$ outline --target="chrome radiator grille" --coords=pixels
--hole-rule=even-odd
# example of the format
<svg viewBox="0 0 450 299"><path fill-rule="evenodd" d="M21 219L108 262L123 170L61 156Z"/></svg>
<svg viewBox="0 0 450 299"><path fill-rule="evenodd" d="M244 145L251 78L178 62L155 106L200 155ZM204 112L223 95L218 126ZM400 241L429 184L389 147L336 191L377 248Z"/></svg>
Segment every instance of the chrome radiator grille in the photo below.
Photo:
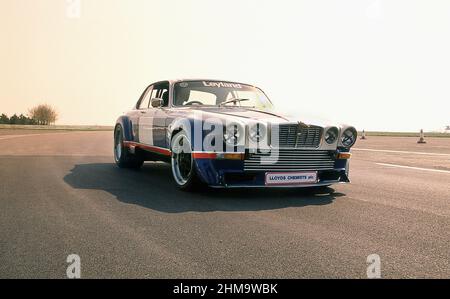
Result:
<svg viewBox="0 0 450 299"><path fill-rule="evenodd" d="M323 132L323 128L314 126L308 127L303 127L298 124L284 124L279 126L278 127L279 136L278 141L278 148L319 148ZM276 145L276 140L273 140L271 144Z"/></svg>
<svg viewBox="0 0 450 299"><path fill-rule="evenodd" d="M315 151L280 149L277 156L274 151L272 155L264 153L260 153L250 154L248 158L244 162L244 171L285 171L330 170L334 169L334 165L335 161L332 155L327 151Z"/></svg>

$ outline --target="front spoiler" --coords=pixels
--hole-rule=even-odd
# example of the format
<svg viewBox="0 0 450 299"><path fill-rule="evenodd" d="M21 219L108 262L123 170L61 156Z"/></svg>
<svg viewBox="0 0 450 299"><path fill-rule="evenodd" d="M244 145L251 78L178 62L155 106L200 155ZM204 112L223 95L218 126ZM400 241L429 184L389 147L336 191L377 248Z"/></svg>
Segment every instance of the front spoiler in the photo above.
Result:
<svg viewBox="0 0 450 299"><path fill-rule="evenodd" d="M318 183L312 184L307 184L276 186L254 185L239 184L233 185L211 186L210 185L211 188L220 189L224 189L245 188L258 188L262 189L271 188L283 189L296 188L302 188L321 187L333 185L338 185L347 184L351 183L349 179L345 177L345 180L333 181L323 181Z"/></svg>
<svg viewBox="0 0 450 299"><path fill-rule="evenodd" d="M211 188L220 189L228 189L247 188L258 188L262 189L271 188L285 189L298 188L303 188L320 187L333 185L340 184L347 184L351 182L349 181L323 181L323 182L312 184L286 185L280 186L276 186L254 185L244 185L239 184L233 185L211 186L210 185Z"/></svg>

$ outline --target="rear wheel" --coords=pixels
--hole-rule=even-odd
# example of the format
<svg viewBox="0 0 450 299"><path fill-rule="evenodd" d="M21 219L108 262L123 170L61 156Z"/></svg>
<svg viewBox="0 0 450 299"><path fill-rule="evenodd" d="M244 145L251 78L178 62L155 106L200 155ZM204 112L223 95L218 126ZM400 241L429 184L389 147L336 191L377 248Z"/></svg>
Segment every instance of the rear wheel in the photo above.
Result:
<svg viewBox="0 0 450 299"><path fill-rule="evenodd" d="M200 185L200 181L197 175L192 154L192 149L191 144L188 138L184 132L179 132L173 137L171 145L171 150L172 154L171 159L171 165L173 177L176 184L179 189L186 191L191 191L196 189Z"/></svg>
<svg viewBox="0 0 450 299"><path fill-rule="evenodd" d="M124 136L122 126L118 125L115 130L114 137L114 156L116 164L121 168L139 168L143 165L144 161L129 152L127 147L125 147L124 142Z"/></svg>

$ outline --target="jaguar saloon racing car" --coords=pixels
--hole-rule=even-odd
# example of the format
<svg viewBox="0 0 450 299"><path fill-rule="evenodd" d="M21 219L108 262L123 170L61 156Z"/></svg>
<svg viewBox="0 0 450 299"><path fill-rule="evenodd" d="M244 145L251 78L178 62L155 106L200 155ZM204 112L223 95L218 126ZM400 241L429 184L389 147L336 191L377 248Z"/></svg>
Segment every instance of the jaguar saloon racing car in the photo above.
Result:
<svg viewBox="0 0 450 299"><path fill-rule="evenodd" d="M116 164L122 168L140 168L145 161L163 161L171 164L171 171L175 183L181 190L190 190L202 184L212 187L316 187L349 182L349 160L351 156L350 150L357 140L357 132L354 127L345 125L306 123L301 119L293 119L275 111L272 103L263 91L257 87L242 83L200 79L202 80L177 80L156 82L147 87L132 110L119 117L116 123L114 134L114 155Z"/></svg>

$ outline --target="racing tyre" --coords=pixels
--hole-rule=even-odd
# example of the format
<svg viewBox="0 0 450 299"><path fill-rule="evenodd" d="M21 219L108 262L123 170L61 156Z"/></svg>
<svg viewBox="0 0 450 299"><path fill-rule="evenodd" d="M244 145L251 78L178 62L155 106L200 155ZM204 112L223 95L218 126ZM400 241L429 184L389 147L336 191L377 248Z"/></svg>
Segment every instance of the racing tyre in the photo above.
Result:
<svg viewBox="0 0 450 299"><path fill-rule="evenodd" d="M115 130L114 137L114 158L117 165L121 168L133 168L137 169L141 168L144 162L143 160L128 152L128 148L124 146L124 136L122 126L118 125Z"/></svg>
<svg viewBox="0 0 450 299"><path fill-rule="evenodd" d="M187 136L184 132L179 132L172 138L171 147L171 164L172 174L175 182L177 186L180 190L187 191L193 191L197 189L201 184L197 174L192 153L192 147L190 142Z"/></svg>

